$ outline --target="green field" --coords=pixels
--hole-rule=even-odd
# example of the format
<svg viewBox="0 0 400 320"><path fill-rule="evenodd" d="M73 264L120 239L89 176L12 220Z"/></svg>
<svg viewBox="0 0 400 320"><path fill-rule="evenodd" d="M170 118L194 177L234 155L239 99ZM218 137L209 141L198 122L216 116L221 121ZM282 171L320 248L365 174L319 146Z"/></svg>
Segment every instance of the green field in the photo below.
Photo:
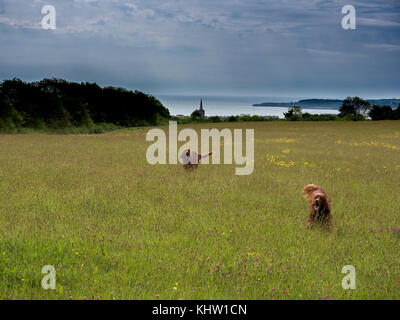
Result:
<svg viewBox="0 0 400 320"><path fill-rule="evenodd" d="M235 165L201 165L198 170L185 170L179 165L149 165L146 160L146 150L150 143L145 140L148 128L124 130L98 135L0 135L0 298L5 299L400 299L400 121L376 122L279 122L194 124L178 128L255 128L255 169L251 176L234 176ZM333 229L307 228L307 202L301 195L302 187L309 183L322 185L332 200ZM45 264L54 266L57 272L56 290L45 290L41 288L42 268ZM356 270L356 290L342 289L342 268L352 264Z"/></svg>

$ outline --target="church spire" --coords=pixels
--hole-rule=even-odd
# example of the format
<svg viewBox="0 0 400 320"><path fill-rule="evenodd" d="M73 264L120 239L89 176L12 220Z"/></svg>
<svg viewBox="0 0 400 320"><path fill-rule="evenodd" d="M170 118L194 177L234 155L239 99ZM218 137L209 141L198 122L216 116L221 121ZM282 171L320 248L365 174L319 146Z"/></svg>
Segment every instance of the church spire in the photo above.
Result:
<svg viewBox="0 0 400 320"><path fill-rule="evenodd" d="M202 98L200 102L200 107L199 111L202 117L205 117L205 110L203 109L203 105Z"/></svg>

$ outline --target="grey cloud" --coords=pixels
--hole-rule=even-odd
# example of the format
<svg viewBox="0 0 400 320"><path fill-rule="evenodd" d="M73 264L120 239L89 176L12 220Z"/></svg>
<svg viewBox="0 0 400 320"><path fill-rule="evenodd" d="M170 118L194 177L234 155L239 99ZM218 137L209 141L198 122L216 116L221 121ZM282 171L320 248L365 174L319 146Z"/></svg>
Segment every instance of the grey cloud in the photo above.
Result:
<svg viewBox="0 0 400 320"><path fill-rule="evenodd" d="M42 17L40 10L45 2L25 0L0 0L0 34L7 43L0 53L0 76L4 78L18 75L35 78L46 76L68 77L69 79L119 85L151 91L164 91L168 92L225 90L267 93L298 91L302 95L312 91L349 93L351 88L363 88L367 91L388 89L395 92L397 79L393 71L400 67L397 48L400 44L399 17L400 9L395 1L361 1L353 2L356 7L358 25L356 30L343 30L340 23L342 18L341 9L349 1L333 0L264 1L256 0L138 0L134 1L122 0L97 1L93 0L51 0L57 11L57 30L50 32L38 28Z"/></svg>
<svg viewBox="0 0 400 320"><path fill-rule="evenodd" d="M382 20L370 18L359 18L357 22L358 22L358 24L363 26L382 27L400 27L400 23L395 21L386 20Z"/></svg>
<svg viewBox="0 0 400 320"><path fill-rule="evenodd" d="M395 51L400 50L400 45L389 44L385 44L379 43L381 44L365 44L366 49L367 48L378 49L388 50L390 51L397 50Z"/></svg>

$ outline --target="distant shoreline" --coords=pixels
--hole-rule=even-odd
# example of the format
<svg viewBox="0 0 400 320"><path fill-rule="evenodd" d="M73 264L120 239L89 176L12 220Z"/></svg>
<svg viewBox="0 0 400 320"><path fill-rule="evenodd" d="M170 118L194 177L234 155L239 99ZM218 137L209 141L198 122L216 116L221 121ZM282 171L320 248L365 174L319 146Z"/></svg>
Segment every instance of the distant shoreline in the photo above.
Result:
<svg viewBox="0 0 400 320"><path fill-rule="evenodd" d="M254 107L280 107L289 108L295 106L299 106L304 109L318 109L322 110L326 109L333 110L339 110L344 100L334 99L306 99L304 100L300 100L296 102L283 103L279 102L265 102L251 105ZM394 99L381 99L367 100L371 105L386 106L384 105L390 106L393 108L398 106L400 103L400 99Z"/></svg>

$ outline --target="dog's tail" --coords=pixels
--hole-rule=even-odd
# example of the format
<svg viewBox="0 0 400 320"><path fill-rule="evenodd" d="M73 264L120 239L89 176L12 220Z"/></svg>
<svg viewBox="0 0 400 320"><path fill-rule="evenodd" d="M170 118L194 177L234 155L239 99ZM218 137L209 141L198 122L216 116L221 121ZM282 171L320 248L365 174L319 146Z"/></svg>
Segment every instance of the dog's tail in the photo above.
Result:
<svg viewBox="0 0 400 320"><path fill-rule="evenodd" d="M315 190L321 189L321 187L313 184L309 184L305 186L302 192L305 198L306 198L310 197Z"/></svg>
<svg viewBox="0 0 400 320"><path fill-rule="evenodd" d="M214 153L212 152L211 152L207 154L199 154L198 156L198 160L200 163L200 160L208 157L212 155Z"/></svg>

